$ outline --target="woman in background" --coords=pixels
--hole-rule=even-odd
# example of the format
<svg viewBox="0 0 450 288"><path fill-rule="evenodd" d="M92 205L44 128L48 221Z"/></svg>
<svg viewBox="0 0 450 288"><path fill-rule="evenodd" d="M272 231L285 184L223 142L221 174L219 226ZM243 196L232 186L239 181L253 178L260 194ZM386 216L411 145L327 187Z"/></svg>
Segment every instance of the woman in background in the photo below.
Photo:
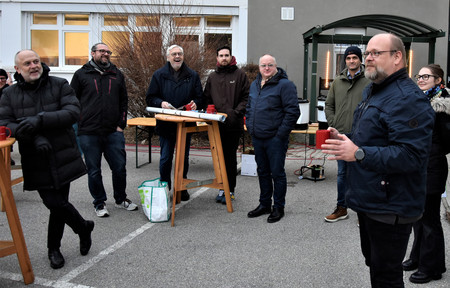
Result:
<svg viewBox="0 0 450 288"><path fill-rule="evenodd" d="M418 85L428 98L436 114L435 125L433 131L431 148L427 170L427 186L424 216L414 224L414 241L409 260L403 261L403 268L405 271L418 270L411 275L409 279L412 283L427 283L433 280L437 280L441 279L442 275L446 270L445 263L445 252L444 237L440 218L441 194L445 192L448 169L446 154L450 151L450 96L443 84L444 72L438 64L431 64L422 68L415 77Z"/></svg>

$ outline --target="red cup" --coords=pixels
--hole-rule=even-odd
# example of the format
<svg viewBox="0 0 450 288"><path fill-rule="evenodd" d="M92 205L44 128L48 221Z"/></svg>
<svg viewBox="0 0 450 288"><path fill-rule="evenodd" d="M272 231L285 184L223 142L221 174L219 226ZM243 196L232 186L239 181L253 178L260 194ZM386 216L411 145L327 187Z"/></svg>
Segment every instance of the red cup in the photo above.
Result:
<svg viewBox="0 0 450 288"><path fill-rule="evenodd" d="M329 139L330 137L330 131L328 130L317 130L316 133L316 149L322 149L322 144L325 144L325 140Z"/></svg>
<svg viewBox="0 0 450 288"><path fill-rule="evenodd" d="M185 104L187 105L184 105L186 111L191 111L192 108L190 104Z"/></svg>
<svg viewBox="0 0 450 288"><path fill-rule="evenodd" d="M9 128L5 126L0 126L0 141L5 140L11 136L11 132L10 128ZM9 131L9 135L7 137L6 132L7 131Z"/></svg>
<svg viewBox="0 0 450 288"><path fill-rule="evenodd" d="M208 105L206 111L207 113L212 114L216 113L217 112L215 108L215 105L211 104L212 105Z"/></svg>

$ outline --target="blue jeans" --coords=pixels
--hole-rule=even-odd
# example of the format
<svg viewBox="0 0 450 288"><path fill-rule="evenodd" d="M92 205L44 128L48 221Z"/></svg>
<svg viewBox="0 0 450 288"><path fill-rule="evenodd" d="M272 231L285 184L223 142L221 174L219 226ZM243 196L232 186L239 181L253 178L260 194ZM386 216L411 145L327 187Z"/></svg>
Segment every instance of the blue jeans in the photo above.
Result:
<svg viewBox="0 0 450 288"><path fill-rule="evenodd" d="M342 207L347 208L346 201L345 202L346 184L346 176L347 162L343 160L337 160L337 165L338 169L337 176L337 206L341 206Z"/></svg>
<svg viewBox="0 0 450 288"><path fill-rule="evenodd" d="M252 141L255 151L255 160L257 164L257 170L260 187L260 204L264 207L271 207L273 195L274 208L284 208L285 204L285 197L287 189L287 180L285 170L285 162L289 139L287 137L283 139L276 137L265 139L259 139L255 137L252 137Z"/></svg>
<svg viewBox="0 0 450 288"><path fill-rule="evenodd" d="M126 162L125 141L123 132L116 132L118 131L105 135L81 135L79 136L81 147L85 156L85 161L88 171L88 184L91 195L94 199L93 203L95 207L105 203L107 198L102 179L101 163L102 155L103 154L112 172L113 195L116 203L121 203L127 198L126 189Z"/></svg>
<svg viewBox="0 0 450 288"><path fill-rule="evenodd" d="M169 191L171 188L171 174L173 158L176 142L176 134L170 135L160 135L160 163L159 167L160 171L160 180L168 183ZM189 155L191 139L191 134L187 134L186 136L185 157L184 161L183 178L187 178L187 175L189 167Z"/></svg>

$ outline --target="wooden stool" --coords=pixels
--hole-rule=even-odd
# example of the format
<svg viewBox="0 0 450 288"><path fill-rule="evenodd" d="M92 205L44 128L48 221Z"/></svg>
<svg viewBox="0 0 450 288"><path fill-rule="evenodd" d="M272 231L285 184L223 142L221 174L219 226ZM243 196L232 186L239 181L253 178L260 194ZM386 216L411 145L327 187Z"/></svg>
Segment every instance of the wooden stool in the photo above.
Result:
<svg viewBox="0 0 450 288"><path fill-rule="evenodd" d="M165 114L156 114L155 118L162 121L177 122L177 128L176 153L175 159L173 200L172 213L172 220L171 225L174 226L175 212L175 205L181 201L181 191L197 187L207 187L224 190L226 202L227 211L231 213L233 211L228 180L226 171L225 164L220 136L219 127L217 121L200 119L200 121L207 123L207 125L193 126L192 127L186 126L186 123L198 122L199 119L190 117L169 115ZM215 174L215 178L201 181L197 180L183 178L183 173L185 154L186 137L187 133L201 132L204 131L208 131L208 135Z"/></svg>
<svg viewBox="0 0 450 288"><path fill-rule="evenodd" d="M10 146L15 142L15 138L9 138L3 141L0 141L0 149L3 151L0 155L0 188L3 201L13 240L11 241L0 241L0 257L4 257L13 254L17 254L18 259L21 269L25 284L29 284L34 282L34 275L24 237L14 198L11 187L10 162Z"/></svg>

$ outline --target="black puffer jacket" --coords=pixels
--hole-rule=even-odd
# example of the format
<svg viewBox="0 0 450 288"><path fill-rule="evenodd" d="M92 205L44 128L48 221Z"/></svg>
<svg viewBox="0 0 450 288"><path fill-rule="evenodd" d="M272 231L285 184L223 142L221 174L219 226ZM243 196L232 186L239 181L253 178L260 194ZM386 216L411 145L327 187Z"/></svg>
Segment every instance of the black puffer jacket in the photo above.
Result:
<svg viewBox="0 0 450 288"><path fill-rule="evenodd" d="M79 117L79 103L73 90L65 79L48 76L50 70L46 65L42 64L44 71L38 83L34 85L27 84L21 75L16 73L14 77L18 82L4 91L0 103L0 125L9 127L14 137L19 118L41 115L42 125L39 134L48 139L52 147L52 151L49 156L44 156L36 151L33 140L29 141L19 141L19 149L21 156L22 167L24 179L24 190L51 189L56 189L80 177L86 173L86 168L77 147L75 135L72 126Z"/></svg>
<svg viewBox="0 0 450 288"><path fill-rule="evenodd" d="M427 194L442 194L445 190L446 183L448 172L448 167L446 154L450 152L450 97L447 91L444 88L440 97L436 98L431 101L431 105L435 112L436 113L435 124L432 137L432 143L427 170Z"/></svg>
<svg viewBox="0 0 450 288"><path fill-rule="evenodd" d="M128 107L128 98L124 76L113 64L105 71L102 74L98 71L88 62L75 72L70 85L72 86L81 105L78 135L94 135L96 134L107 135L116 131L117 127L124 129L126 126Z"/></svg>

